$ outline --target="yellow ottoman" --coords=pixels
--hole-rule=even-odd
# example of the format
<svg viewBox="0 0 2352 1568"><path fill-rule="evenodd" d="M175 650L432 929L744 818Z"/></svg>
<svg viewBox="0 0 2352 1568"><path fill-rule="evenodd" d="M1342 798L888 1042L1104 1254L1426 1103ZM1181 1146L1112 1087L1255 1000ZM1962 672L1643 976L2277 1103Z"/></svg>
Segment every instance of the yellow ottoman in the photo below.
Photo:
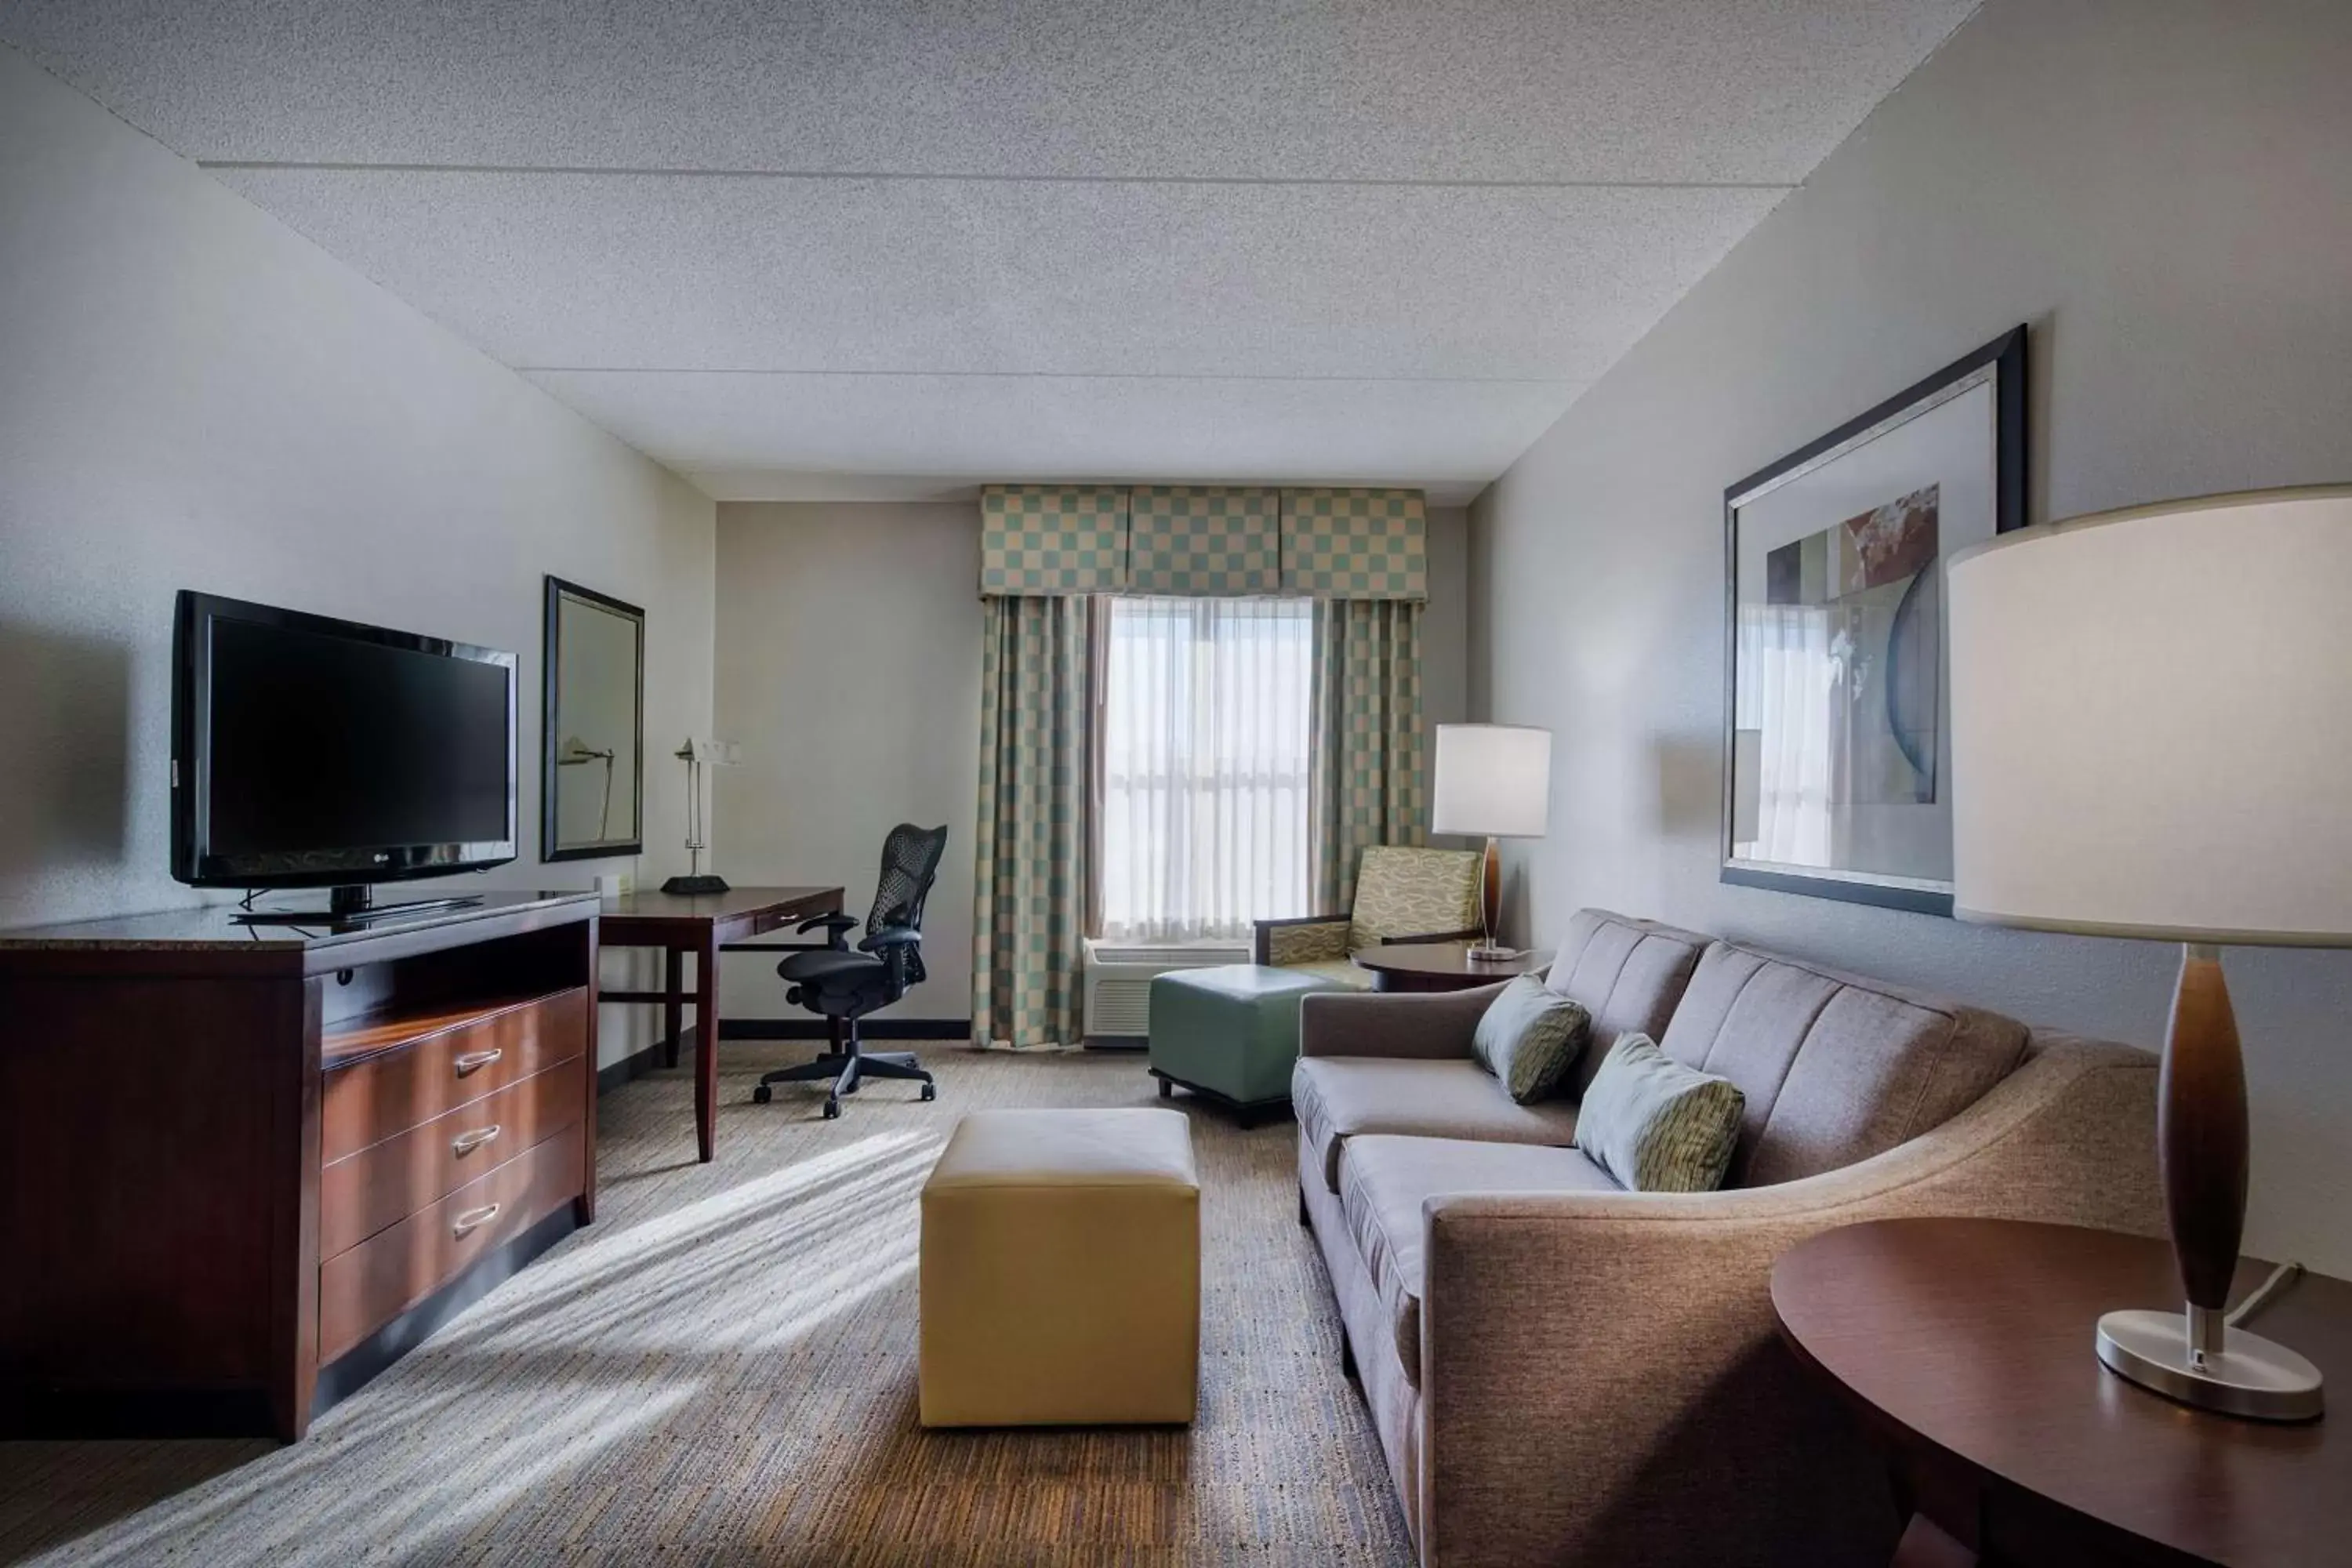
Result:
<svg viewBox="0 0 2352 1568"><path fill-rule="evenodd" d="M919 1417L925 1426L1190 1423L1196 1414L1200 1288L1198 1184L1186 1118L1171 1110L987 1110L963 1117L922 1189L919 1266Z"/></svg>

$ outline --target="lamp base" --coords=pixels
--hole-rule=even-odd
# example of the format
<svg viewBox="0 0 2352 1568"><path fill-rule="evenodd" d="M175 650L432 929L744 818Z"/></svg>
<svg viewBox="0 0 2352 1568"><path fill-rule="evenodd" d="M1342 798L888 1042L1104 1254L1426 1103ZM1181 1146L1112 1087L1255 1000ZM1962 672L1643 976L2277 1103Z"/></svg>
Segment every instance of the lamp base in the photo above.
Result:
<svg viewBox="0 0 2352 1568"><path fill-rule="evenodd" d="M664 894L676 896L700 896L722 894L730 890L730 885L717 874L702 874L692 876L673 876L665 881L660 889Z"/></svg>
<svg viewBox="0 0 2352 1568"><path fill-rule="evenodd" d="M1470 945L1465 952L1465 959L1471 963L1495 963L1513 960L1520 956L1520 950L1503 946L1490 942L1483 941Z"/></svg>
<svg viewBox="0 0 2352 1568"><path fill-rule="evenodd" d="M2099 1319L2096 1342L2099 1359L2111 1372L2179 1403L2252 1419L2283 1422L2310 1421L2323 1414L2322 1374L2313 1363L2293 1350L2241 1329L2224 1328L2219 1354L2192 1355L2188 1319L2185 1313L2134 1310L2108 1312Z"/></svg>

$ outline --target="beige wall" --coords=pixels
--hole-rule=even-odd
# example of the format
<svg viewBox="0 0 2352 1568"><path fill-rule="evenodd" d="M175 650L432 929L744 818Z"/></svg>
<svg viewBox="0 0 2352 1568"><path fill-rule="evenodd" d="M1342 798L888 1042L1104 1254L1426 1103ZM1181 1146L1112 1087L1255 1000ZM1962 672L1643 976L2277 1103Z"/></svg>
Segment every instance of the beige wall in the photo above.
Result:
<svg viewBox="0 0 2352 1568"><path fill-rule="evenodd" d="M2352 5L2213 0L1992 0L1484 496L1474 510L1473 693L1493 719L1549 724L1559 733L1551 837L1510 851L1520 929L1549 939L1578 906L1597 903L1750 939L1981 1001L2031 1018L2153 1045L2160 1038L2177 952L2156 945L2011 932L1719 884L1716 846L1722 704L1723 488L2021 321L2032 323L2031 506L2035 520L2217 489L2352 479ZM2234 950L2227 957L2247 1046L2256 1139L2251 1246L2352 1274L2341 1151L2352 1131L2352 954Z"/></svg>
<svg viewBox="0 0 2352 1568"><path fill-rule="evenodd" d="M714 826L723 872L735 881L838 882L861 915L871 900L881 837L900 819L950 825L950 850L927 912L927 983L883 1016L963 1019L969 1017L981 634L977 504L851 503L724 503L719 506L716 688L718 732L743 745L741 765L716 772ZM1431 602L1425 625L1424 705L1432 723L1466 715L1466 517L1460 508L1430 510ZM722 1010L729 1018L789 1016L772 965L740 952L722 964Z"/></svg>
<svg viewBox="0 0 2352 1568"><path fill-rule="evenodd" d="M5 47L0 50L0 926L179 906L200 900L168 877L169 657L173 592L192 587L490 645L520 654L520 860L483 878L442 886L580 886L627 861L537 864L541 574L552 572L646 608L648 750L709 723L714 504ZM648 764L646 876L682 860L683 781L677 767ZM651 1037L646 1009L605 1012L606 1059Z"/></svg>

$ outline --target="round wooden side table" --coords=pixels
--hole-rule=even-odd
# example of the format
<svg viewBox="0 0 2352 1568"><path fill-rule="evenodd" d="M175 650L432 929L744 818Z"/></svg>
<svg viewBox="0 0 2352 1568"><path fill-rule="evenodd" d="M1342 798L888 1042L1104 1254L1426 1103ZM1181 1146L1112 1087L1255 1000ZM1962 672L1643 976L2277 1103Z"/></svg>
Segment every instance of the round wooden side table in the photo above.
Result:
<svg viewBox="0 0 2352 1568"><path fill-rule="evenodd" d="M2107 1372L2095 1353L2095 1324L2110 1309L2170 1306L2180 1290L2168 1247L2160 1241L2067 1226L1988 1220L1912 1219L1874 1222L1822 1233L1793 1247L1775 1264L1770 1290L1782 1341L1850 1404L1888 1454L1898 1505L1914 1514L1894 1562L1900 1565L2224 1564L2245 1568L2352 1563L2352 1409L2294 1426L2239 1419L2177 1405ZM2261 1312L2252 1326L2312 1359L2327 1381L2329 1398L2352 1404L2352 1283L2308 1274ZM2269 1275L2268 1265L2242 1259L2231 1298L2239 1300Z"/></svg>
<svg viewBox="0 0 2352 1568"><path fill-rule="evenodd" d="M1507 960L1474 961L1468 957L1469 942L1381 944L1354 952L1353 963L1373 973L1374 990L1385 992L1453 992L1491 984L1545 966L1549 955L1530 951Z"/></svg>

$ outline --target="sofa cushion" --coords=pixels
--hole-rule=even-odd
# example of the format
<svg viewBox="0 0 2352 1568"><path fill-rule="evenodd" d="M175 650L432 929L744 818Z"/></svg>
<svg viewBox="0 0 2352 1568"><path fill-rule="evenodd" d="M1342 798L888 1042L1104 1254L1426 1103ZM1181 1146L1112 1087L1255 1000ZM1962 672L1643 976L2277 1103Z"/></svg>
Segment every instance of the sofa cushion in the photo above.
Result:
<svg viewBox="0 0 2352 1568"><path fill-rule="evenodd" d="M1590 1042L1559 1092L1579 1099L1620 1034L1640 1032L1662 1040L1699 959L1714 939L1676 928L1595 910L1584 910L1573 916L1546 979L1549 988L1582 1004L1591 1017Z"/></svg>
<svg viewBox="0 0 2352 1568"><path fill-rule="evenodd" d="M1696 1070L1665 1056L1645 1034L1622 1036L1594 1077L1580 1109L1576 1146L1624 1187L1640 1192L1712 1192L1721 1186L1741 1129L1743 1095L1728 1079Z"/></svg>
<svg viewBox="0 0 2352 1568"><path fill-rule="evenodd" d="M1514 1103L1496 1079L1469 1057L1439 1059L1302 1057L1292 1075L1292 1100L1301 1135L1317 1153L1328 1191L1340 1192L1340 1152L1344 1142L1364 1133L1379 1133L1480 1140L1495 1142L1566 1146L1573 1141L1577 1108L1562 1099L1524 1106Z"/></svg>
<svg viewBox="0 0 2352 1568"><path fill-rule="evenodd" d="M1386 1307L1399 1357L1415 1387L1422 1381L1421 1307L1423 1287L1423 1201L1434 1195L1468 1192L1561 1192L1621 1190L1607 1173L1584 1154L1572 1149L1410 1136L1370 1135L1349 1142L1339 1196L1349 1237Z"/></svg>
<svg viewBox="0 0 2352 1568"><path fill-rule="evenodd" d="M1720 941L1704 953L1660 1044L1666 1054L1687 1066L1730 1079L1747 1099L1740 1140L1726 1185L1770 1185L1836 1169L1885 1152L1942 1123L1979 1099L2021 1061L2029 1031L2014 1020L1946 999Z"/></svg>
<svg viewBox="0 0 2352 1568"><path fill-rule="evenodd" d="M1591 1017L1581 1004L1550 991L1535 976L1522 974L1509 981L1478 1020L1473 1035L1473 1055L1499 1082L1516 1103L1527 1105L1550 1098L1588 1042Z"/></svg>

